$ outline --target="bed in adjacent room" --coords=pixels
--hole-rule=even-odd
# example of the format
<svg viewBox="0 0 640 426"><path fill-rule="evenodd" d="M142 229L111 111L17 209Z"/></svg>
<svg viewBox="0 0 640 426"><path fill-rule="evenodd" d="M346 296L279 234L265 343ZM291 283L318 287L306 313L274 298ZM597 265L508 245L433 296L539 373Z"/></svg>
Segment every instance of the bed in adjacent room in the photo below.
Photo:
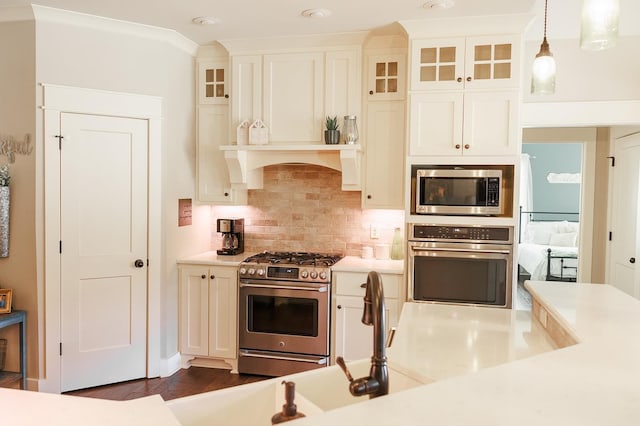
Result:
<svg viewBox="0 0 640 426"><path fill-rule="evenodd" d="M562 281L575 282L577 277L578 257L578 244L579 222L567 220L556 220L552 218L572 215L577 218L578 213L536 212L521 212L528 215L525 220L521 220L520 240L518 247L518 262L521 272L530 276L530 280L545 281Z"/></svg>

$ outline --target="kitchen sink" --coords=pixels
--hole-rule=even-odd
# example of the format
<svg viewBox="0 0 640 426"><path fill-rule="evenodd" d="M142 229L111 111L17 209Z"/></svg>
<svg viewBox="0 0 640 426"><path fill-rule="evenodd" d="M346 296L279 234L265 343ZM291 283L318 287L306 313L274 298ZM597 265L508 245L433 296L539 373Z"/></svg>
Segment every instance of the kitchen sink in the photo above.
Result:
<svg viewBox="0 0 640 426"><path fill-rule="evenodd" d="M295 402L297 409L308 417L338 408L368 400L368 397L354 397L349 392L347 379L338 365L319 369L264 381L172 400L165 402L183 426L195 426L215 424L236 424L271 425L271 416L282 411L282 406L285 402L285 387L283 381L292 381L296 384ZM425 384L413 379L391 367L389 371L390 394ZM370 360L366 359L347 363L352 375L356 378L369 375Z"/></svg>

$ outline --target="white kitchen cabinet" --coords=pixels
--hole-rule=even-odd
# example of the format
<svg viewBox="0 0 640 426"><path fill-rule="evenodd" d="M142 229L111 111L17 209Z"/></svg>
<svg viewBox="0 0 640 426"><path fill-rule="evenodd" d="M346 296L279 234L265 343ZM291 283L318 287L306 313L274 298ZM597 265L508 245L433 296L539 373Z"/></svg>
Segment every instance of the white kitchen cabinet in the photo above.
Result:
<svg viewBox="0 0 640 426"><path fill-rule="evenodd" d="M249 55L234 55L231 59L232 75L230 137L230 143L237 141L236 128L244 120L262 119L269 131L269 142L273 144L322 144L325 119L327 115L338 116L340 120L346 115L361 115L361 66L360 51L356 49L337 50L302 52L289 52Z"/></svg>
<svg viewBox="0 0 640 426"><path fill-rule="evenodd" d="M229 98L229 84L228 61L224 60L216 60L199 58L197 61L198 67L198 100L199 104L228 104Z"/></svg>
<svg viewBox="0 0 640 426"><path fill-rule="evenodd" d="M363 298L366 290L360 286L367 281L368 272L333 272L333 282L335 297L332 306L334 322L334 336L333 359L338 356L342 356L347 361L372 357L373 352L373 326L366 326L361 322L364 305ZM402 275L390 274L381 274L385 301L387 325L387 337L391 327L396 327L399 317L399 309L401 305L402 285Z"/></svg>
<svg viewBox="0 0 640 426"><path fill-rule="evenodd" d="M229 142L233 144L237 142L237 134L236 129L239 124L246 120L250 123L257 119L262 119L262 55L238 55L231 58L232 77L231 84L231 92L233 95L230 102L231 108L231 117L229 137Z"/></svg>
<svg viewBox="0 0 640 426"><path fill-rule="evenodd" d="M365 176L363 195L363 207L370 209L403 209L404 165L405 115L405 103L401 101L389 101L387 102L369 102L367 106L366 127Z"/></svg>
<svg viewBox="0 0 640 426"><path fill-rule="evenodd" d="M221 205L247 204L247 190L233 190L231 186L229 174L224 156L224 152L220 150L220 145L226 145L228 140L228 105L209 105L198 107L197 126L197 172L198 200L202 202L210 202Z"/></svg>
<svg viewBox="0 0 640 426"><path fill-rule="evenodd" d="M516 155L518 147L518 117L519 93L515 90L504 90L500 91L479 91L426 93L412 94L410 100L410 132L409 155L415 156L426 155L464 155L483 156Z"/></svg>
<svg viewBox="0 0 640 426"><path fill-rule="evenodd" d="M264 121L269 130L270 140L275 143L319 143L323 129L324 117L324 103L323 94L324 80L323 76L324 64L324 56L322 52L313 52L309 53L286 53L263 55L263 68L263 105Z"/></svg>
<svg viewBox="0 0 640 426"><path fill-rule="evenodd" d="M371 55L367 57L367 101L381 101L404 100L406 95L406 55L402 54L391 54L387 55Z"/></svg>
<svg viewBox="0 0 640 426"><path fill-rule="evenodd" d="M237 367L237 292L238 286L237 271L236 267L222 266L182 265L180 269L179 312L180 322L179 331L180 351L182 355L220 359L231 365L234 371Z"/></svg>
<svg viewBox="0 0 640 426"><path fill-rule="evenodd" d="M412 41L411 56L411 91L438 90L487 89L518 88L520 81L519 69L520 53L519 37L514 35L494 35L486 36L415 40Z"/></svg>

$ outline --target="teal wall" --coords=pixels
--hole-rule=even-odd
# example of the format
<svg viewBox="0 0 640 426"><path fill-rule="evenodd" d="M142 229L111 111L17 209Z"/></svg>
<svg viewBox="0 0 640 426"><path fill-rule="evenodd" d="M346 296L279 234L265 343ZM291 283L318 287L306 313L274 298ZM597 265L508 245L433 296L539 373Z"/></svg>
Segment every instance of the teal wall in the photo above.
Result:
<svg viewBox="0 0 640 426"><path fill-rule="evenodd" d="M533 210L549 212L579 212L580 204L580 184L552 184L547 181L547 173L580 173L582 161L582 144L578 143L523 143L522 152L530 155L533 193ZM533 220L578 220L577 216L537 215Z"/></svg>

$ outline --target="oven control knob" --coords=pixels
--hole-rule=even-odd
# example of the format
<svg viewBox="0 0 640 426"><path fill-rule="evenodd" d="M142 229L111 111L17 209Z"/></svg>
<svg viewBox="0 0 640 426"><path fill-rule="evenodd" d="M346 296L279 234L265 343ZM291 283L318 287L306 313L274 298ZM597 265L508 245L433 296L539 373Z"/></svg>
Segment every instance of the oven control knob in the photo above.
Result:
<svg viewBox="0 0 640 426"><path fill-rule="evenodd" d="M247 271L245 267L241 267L239 270L239 273L242 275L246 274Z"/></svg>
<svg viewBox="0 0 640 426"><path fill-rule="evenodd" d="M326 280L327 278L327 273L325 271L321 271L319 275L322 280Z"/></svg>
<svg viewBox="0 0 640 426"><path fill-rule="evenodd" d="M257 275L261 277L262 276L264 275L265 271L263 268L259 268L258 270L257 268Z"/></svg>
<svg viewBox="0 0 640 426"><path fill-rule="evenodd" d="M255 273L255 269L253 268L249 268L248 273L250 275L254 275Z"/></svg>
<svg viewBox="0 0 640 426"><path fill-rule="evenodd" d="M315 271L311 271L310 274L311 279L316 279L318 277L318 273L314 270Z"/></svg>
<svg viewBox="0 0 640 426"><path fill-rule="evenodd" d="M302 270L300 274L301 278L305 279L308 278L309 274L310 273L306 270Z"/></svg>

